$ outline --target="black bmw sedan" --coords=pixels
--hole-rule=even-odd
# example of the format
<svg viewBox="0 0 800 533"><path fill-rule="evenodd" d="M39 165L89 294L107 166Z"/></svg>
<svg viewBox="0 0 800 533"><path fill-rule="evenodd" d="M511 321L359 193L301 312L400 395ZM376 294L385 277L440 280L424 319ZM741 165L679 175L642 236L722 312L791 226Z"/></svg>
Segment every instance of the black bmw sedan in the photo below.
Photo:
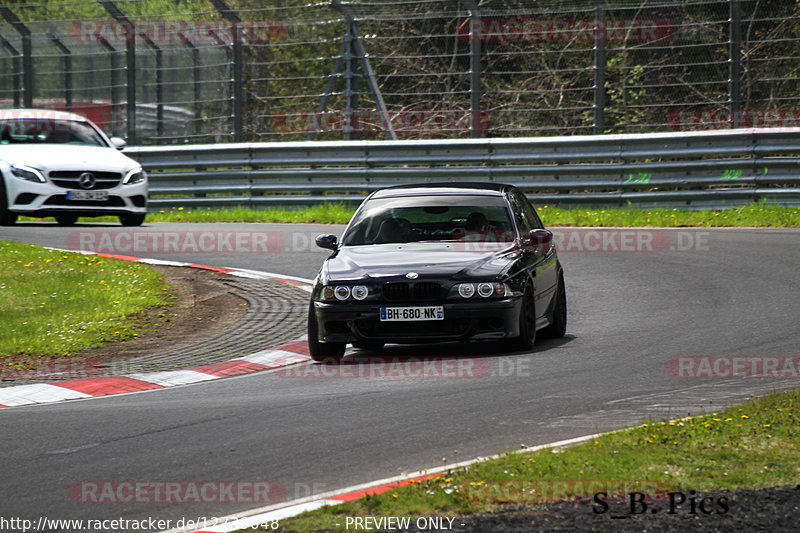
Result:
<svg viewBox="0 0 800 533"><path fill-rule="evenodd" d="M509 349L530 349L538 333L553 337L566 334L567 310L563 270L554 247L552 233L544 228L529 200L515 187L501 184L443 183L391 187L374 192L361 204L339 240L335 235L319 235L315 243L334 252L323 264L313 287L308 320L308 344L314 361L340 361L348 343L357 348L379 349L386 343L424 343L450 341L498 340L507 343Z"/></svg>

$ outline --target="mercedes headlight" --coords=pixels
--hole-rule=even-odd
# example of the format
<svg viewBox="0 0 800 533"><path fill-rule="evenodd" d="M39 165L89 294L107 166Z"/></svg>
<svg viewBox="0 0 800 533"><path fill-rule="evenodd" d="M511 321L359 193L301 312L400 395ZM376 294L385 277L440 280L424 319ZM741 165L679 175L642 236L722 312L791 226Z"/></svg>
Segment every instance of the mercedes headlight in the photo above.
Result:
<svg viewBox="0 0 800 533"><path fill-rule="evenodd" d="M141 168L135 168L127 173L123 180L123 184L134 184L142 182L147 179L147 175L145 171Z"/></svg>
<svg viewBox="0 0 800 533"><path fill-rule="evenodd" d="M25 165L11 165L11 173L16 177L28 181L40 183L45 183L46 181L41 171L32 167Z"/></svg>

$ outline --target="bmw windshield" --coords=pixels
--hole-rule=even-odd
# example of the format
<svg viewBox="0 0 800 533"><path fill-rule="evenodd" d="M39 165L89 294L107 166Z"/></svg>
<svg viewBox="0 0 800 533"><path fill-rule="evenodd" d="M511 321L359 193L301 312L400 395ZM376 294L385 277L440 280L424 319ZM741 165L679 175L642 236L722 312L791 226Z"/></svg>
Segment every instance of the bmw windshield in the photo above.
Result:
<svg viewBox="0 0 800 533"><path fill-rule="evenodd" d="M342 244L347 246L432 241L474 241L513 242L515 236L513 223L504 199L499 196L413 196L384 198L368 200L361 208L342 238Z"/></svg>

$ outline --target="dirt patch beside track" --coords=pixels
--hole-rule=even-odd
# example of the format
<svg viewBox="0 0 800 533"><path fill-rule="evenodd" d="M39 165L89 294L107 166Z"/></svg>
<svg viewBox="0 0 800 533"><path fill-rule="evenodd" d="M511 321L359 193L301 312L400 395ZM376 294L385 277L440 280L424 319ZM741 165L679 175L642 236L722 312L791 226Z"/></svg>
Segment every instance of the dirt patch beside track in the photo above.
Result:
<svg viewBox="0 0 800 533"><path fill-rule="evenodd" d="M159 306L140 313L137 319L150 331L137 339L111 343L80 354L80 356L97 358L107 362L124 360L167 350L179 349L211 338L221 333L245 316L249 305L246 301L232 292L230 286L224 282L231 277L216 272L193 268L152 266L165 277L173 288L170 292L174 298L171 305Z"/></svg>

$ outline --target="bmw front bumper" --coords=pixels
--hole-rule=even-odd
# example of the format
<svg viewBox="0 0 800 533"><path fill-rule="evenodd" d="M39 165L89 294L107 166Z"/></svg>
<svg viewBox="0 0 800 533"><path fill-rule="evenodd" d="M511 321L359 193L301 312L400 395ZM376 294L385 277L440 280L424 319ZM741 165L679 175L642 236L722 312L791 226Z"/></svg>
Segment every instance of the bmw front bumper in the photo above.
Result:
<svg viewBox="0 0 800 533"><path fill-rule="evenodd" d="M389 343L420 343L501 339L519 336L519 316L522 298L516 297L498 299L457 302L458 301L416 303L346 302L314 302L314 306L320 341L352 343L362 341L377 341ZM444 305L444 319L424 321L380 321L380 307L411 307L429 305Z"/></svg>

